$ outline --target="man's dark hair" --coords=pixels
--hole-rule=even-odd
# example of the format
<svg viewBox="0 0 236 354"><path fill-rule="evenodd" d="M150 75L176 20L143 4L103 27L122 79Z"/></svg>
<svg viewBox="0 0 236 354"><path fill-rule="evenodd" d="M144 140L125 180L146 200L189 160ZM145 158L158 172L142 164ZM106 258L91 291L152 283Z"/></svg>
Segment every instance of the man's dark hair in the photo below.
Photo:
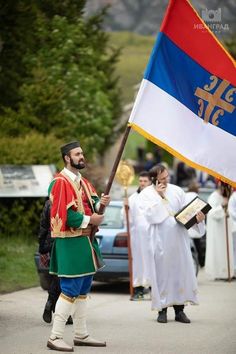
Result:
<svg viewBox="0 0 236 354"><path fill-rule="evenodd" d="M220 183L220 190L223 197L228 198L229 198L232 192L232 187L228 184L222 181Z"/></svg>
<svg viewBox="0 0 236 354"><path fill-rule="evenodd" d="M71 157L71 151L70 151L66 154L62 154L62 158L64 162L65 166L67 163L65 157L66 156Z"/></svg>
<svg viewBox="0 0 236 354"><path fill-rule="evenodd" d="M156 185L157 178L157 174L158 175L168 169L163 165L161 164L158 164L156 165L150 169L149 173L150 177L151 180L154 185Z"/></svg>
<svg viewBox="0 0 236 354"><path fill-rule="evenodd" d="M80 143L77 141L73 141L71 142L70 142L60 147L61 153L64 163L66 162L65 159L65 155L70 156L70 151L75 148L78 147L80 147Z"/></svg>
<svg viewBox="0 0 236 354"><path fill-rule="evenodd" d="M149 177L147 178L151 179L150 175L148 171L142 171L139 173L139 177Z"/></svg>
<svg viewBox="0 0 236 354"><path fill-rule="evenodd" d="M139 178L142 177L147 177L151 182L151 178L150 175L148 171L141 171L139 174ZM140 193L141 192L141 188L140 187L137 189L137 193Z"/></svg>

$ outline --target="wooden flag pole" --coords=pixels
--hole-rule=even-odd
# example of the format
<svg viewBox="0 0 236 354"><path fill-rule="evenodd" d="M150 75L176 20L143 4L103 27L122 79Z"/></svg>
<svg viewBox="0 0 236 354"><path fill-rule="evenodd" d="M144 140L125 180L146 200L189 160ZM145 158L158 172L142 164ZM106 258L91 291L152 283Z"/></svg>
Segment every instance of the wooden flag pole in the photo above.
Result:
<svg viewBox="0 0 236 354"><path fill-rule="evenodd" d="M125 131L115 160L111 172L108 182L105 189L104 194L107 195L111 192L110 191L116 172L118 166L127 140L131 129L131 126L127 126ZM95 234L97 230L97 226L93 226L92 229L90 236L91 242L93 242L95 235ZM105 209L105 206L101 204L99 209L98 214L103 214Z"/></svg>
<svg viewBox="0 0 236 354"><path fill-rule="evenodd" d="M133 275L132 264L132 260L131 241L130 230L129 213L128 196L127 187L125 187L125 200L126 202L124 204L126 219L127 229L127 236L128 252L128 256L129 274L129 285L130 295L132 299L133 293Z"/></svg>

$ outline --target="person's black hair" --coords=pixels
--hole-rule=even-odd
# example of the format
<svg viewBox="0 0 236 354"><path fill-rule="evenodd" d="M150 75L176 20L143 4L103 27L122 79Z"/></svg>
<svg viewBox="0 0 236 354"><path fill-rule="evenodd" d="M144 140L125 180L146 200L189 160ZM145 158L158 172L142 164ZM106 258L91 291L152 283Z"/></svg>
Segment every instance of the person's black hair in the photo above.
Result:
<svg viewBox="0 0 236 354"><path fill-rule="evenodd" d="M220 183L220 188L222 196L226 198L229 198L232 192L232 187L228 184L222 181Z"/></svg>
<svg viewBox="0 0 236 354"><path fill-rule="evenodd" d="M139 177L148 177L150 180L150 173L147 171L142 171L139 173Z"/></svg>
<svg viewBox="0 0 236 354"><path fill-rule="evenodd" d="M65 155L70 156L70 151L75 148L78 147L80 147L80 143L77 141L73 141L71 142L70 142L60 147L62 157L64 162L66 162L65 159Z"/></svg>
<svg viewBox="0 0 236 354"><path fill-rule="evenodd" d="M151 180L154 185L156 185L157 178L157 174L158 175L168 169L163 165L161 164L158 164L156 165L150 169L149 173L150 177Z"/></svg>
<svg viewBox="0 0 236 354"><path fill-rule="evenodd" d="M144 170L145 171L141 171L139 174L139 178L142 177L147 177L151 182L151 178L149 172ZM140 193L141 192L141 188L139 187L138 186L137 193Z"/></svg>

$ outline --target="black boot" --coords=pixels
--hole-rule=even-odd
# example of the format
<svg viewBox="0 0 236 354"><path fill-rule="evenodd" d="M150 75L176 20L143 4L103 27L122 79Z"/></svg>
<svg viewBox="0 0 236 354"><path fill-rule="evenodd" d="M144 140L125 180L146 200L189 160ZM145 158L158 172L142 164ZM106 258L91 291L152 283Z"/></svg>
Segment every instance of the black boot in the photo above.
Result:
<svg viewBox="0 0 236 354"><path fill-rule="evenodd" d="M162 323L167 323L167 308L163 308L165 309L162 309L162 311L159 311L158 314L157 322Z"/></svg>
<svg viewBox="0 0 236 354"><path fill-rule="evenodd" d="M144 288L140 286L141 287L134 287L134 293L132 297L129 299L132 301L139 301L144 299L144 295L143 290Z"/></svg>
<svg viewBox="0 0 236 354"><path fill-rule="evenodd" d="M45 306L43 314L43 320L47 323L51 323L52 319L53 305L51 301L51 300L48 299Z"/></svg>
<svg viewBox="0 0 236 354"><path fill-rule="evenodd" d="M189 319L183 311L180 311L179 313L175 315L175 321L181 322L184 323L191 323L190 319Z"/></svg>
<svg viewBox="0 0 236 354"><path fill-rule="evenodd" d="M184 305L174 305L173 308L174 306L175 314L175 321L183 323L191 323L190 319L188 318L184 312Z"/></svg>

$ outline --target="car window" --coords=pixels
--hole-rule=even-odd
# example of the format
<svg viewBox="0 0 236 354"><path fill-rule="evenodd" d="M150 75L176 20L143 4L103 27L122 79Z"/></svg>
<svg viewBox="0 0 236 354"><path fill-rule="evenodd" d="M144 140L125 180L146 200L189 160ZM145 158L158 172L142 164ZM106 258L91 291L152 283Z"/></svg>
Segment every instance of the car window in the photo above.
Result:
<svg viewBox="0 0 236 354"><path fill-rule="evenodd" d="M199 195L200 198L202 199L206 202L207 202L209 195L209 193L200 192Z"/></svg>
<svg viewBox="0 0 236 354"><path fill-rule="evenodd" d="M199 193L199 197L205 201L207 202L209 197L215 189L202 189L204 188L200 189Z"/></svg>
<svg viewBox="0 0 236 354"><path fill-rule="evenodd" d="M111 228L117 229L115 228L123 228L124 224L123 221L122 208L118 206L112 206L110 205L106 207L104 219L102 223L99 227L100 228L104 228L108 229Z"/></svg>

